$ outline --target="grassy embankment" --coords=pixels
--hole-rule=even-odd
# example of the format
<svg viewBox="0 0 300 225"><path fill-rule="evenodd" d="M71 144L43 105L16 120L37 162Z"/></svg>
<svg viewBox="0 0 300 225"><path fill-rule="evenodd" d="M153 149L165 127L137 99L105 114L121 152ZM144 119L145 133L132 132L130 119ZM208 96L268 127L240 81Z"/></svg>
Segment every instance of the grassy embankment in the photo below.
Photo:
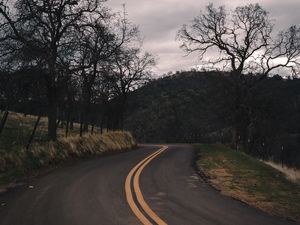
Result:
<svg viewBox="0 0 300 225"><path fill-rule="evenodd" d="M300 184L289 181L284 174L260 161L242 152L238 152L221 145L196 145L199 150L197 164L198 168L207 176L210 183L224 194L233 197L265 211L271 214L280 216L300 221Z"/></svg>
<svg viewBox="0 0 300 225"><path fill-rule="evenodd" d="M127 132L115 131L117 132L107 132L101 135L100 136L99 130L95 128L94 136L89 134L79 138L79 128L78 124L74 124L74 129L70 131L69 137L65 137L64 130L63 128L58 128L58 140L55 142L47 142L47 118L41 118L41 120L35 135L34 141L29 150L26 150L26 145L29 139L37 117L15 113L10 113L4 130L0 137L0 185L4 185L17 179L22 178L27 175L36 173L41 168L47 168L69 159L75 159L85 157L92 155L101 155L119 151L125 151L133 148L136 144L131 134ZM0 112L0 118L2 116Z"/></svg>

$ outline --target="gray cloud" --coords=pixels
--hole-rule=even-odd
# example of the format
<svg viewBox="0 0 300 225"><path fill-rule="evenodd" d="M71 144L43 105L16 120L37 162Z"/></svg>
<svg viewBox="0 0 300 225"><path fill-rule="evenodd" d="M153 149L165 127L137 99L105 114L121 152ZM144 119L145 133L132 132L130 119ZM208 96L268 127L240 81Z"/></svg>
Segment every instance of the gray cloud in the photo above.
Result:
<svg viewBox="0 0 300 225"><path fill-rule="evenodd" d="M128 14L131 21L139 26L144 39L144 49L156 55L159 59L158 64L155 69L155 72L160 75L169 71L183 70L188 69L198 63L196 54L184 58L184 52L179 48L180 44L175 38L177 32L180 28L182 24L187 23L211 2L217 5L224 5L228 9L232 9L237 6L249 3L260 3L266 10L270 12L270 16L276 21L276 30L284 29L292 25L299 25L300 19L299 8L300 10L300 0L287 0L283 1L271 0L219 0L203 1L187 0L183 1L179 0L109 0L106 4L114 10L121 10L124 3L125 3Z"/></svg>

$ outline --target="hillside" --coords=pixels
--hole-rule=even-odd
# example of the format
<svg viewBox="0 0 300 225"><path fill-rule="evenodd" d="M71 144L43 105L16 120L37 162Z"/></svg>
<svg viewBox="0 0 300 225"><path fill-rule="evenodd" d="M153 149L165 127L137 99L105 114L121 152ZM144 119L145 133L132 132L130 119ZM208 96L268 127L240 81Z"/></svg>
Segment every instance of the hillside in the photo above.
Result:
<svg viewBox="0 0 300 225"><path fill-rule="evenodd" d="M145 142L195 142L200 141L204 134L215 131L228 126L228 117L224 108L222 109L224 102L222 97L223 93L216 90L222 90L222 85L223 77L216 73L193 73L186 72L181 74L177 74L156 80L144 87L132 93L129 99L129 103L127 115L127 119L125 123L126 129L132 130L138 139Z"/></svg>
<svg viewBox="0 0 300 225"><path fill-rule="evenodd" d="M234 109L233 96L231 92L232 86L228 74L222 74L215 72L182 72L166 77L158 79L135 91L130 95L129 100L125 128L132 131L136 138L142 142L199 142L230 142L231 135L232 113ZM244 119L249 138L246 151L250 154L264 158L271 158L276 161L283 161L288 164L300 167L300 155L299 151L300 143L300 79L283 79L277 75L261 82L249 91L245 104L248 113ZM245 81L245 86L255 82L256 76L249 76Z"/></svg>

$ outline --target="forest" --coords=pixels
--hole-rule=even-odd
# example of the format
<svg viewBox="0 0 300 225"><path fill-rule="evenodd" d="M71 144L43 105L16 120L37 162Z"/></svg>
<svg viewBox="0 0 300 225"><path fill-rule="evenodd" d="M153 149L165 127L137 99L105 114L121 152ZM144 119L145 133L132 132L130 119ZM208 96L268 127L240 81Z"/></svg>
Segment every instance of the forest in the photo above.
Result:
<svg viewBox="0 0 300 225"><path fill-rule="evenodd" d="M231 80L229 73L188 71L180 72L158 79L131 93L129 97L129 105L125 122L125 128L132 131L139 141L143 142L174 143L231 143L232 117L234 110L234 99L230 90ZM284 79L277 75L267 79L251 91L245 102L250 114L244 115L243 120L246 126L248 136L247 140L240 138L238 142L239 149L259 158L268 159L293 166L299 167L300 157L300 79ZM247 75L247 84L254 83L255 77Z"/></svg>
<svg viewBox="0 0 300 225"><path fill-rule="evenodd" d="M89 126L93 128L96 124L107 129L122 129L124 106L128 93L142 85L150 79L151 73L151 68L155 63L155 58L149 53L142 51L142 41L138 27L128 20L125 5L122 12L115 12L105 6L101 0L88 0L74 1L64 0L58 1L48 0L44 1L24 0L18 0L13 4L7 1L0 1L1 28L0 33L1 66L0 71L0 102L1 110L5 111L0 128L0 134L10 110L31 114L48 117L48 140L56 140L57 136L56 131L60 122L66 123L66 136L74 121L80 122L80 135L89 131Z"/></svg>
<svg viewBox="0 0 300 225"><path fill-rule="evenodd" d="M99 128L101 132L109 130L130 130L140 142L220 142L230 144L232 148L244 151L255 156L299 167L300 159L299 147L300 143L299 86L300 29L294 25L274 35L274 22L269 18L269 14L259 4L251 4L237 7L233 12L226 11L224 7L216 7L210 4L188 24L183 25L178 31L176 38L185 53L197 55L203 66L201 70L193 68L189 71L177 72L162 76L153 74L153 67L156 63L156 57L143 50L142 37L137 26L129 20L125 5L122 12L116 12L104 5L102 0L47 0L43 1L27 0L16 0L14 4L1 0L0 5L0 108L3 113L0 125L0 137L11 111L38 116L28 146L33 139L35 131L42 116L48 117L47 133L49 141L55 141L57 137L57 127L63 127L67 137L76 122L80 127L80 136L88 132L93 133L95 127ZM205 55L211 50L216 50L220 54L208 61Z"/></svg>

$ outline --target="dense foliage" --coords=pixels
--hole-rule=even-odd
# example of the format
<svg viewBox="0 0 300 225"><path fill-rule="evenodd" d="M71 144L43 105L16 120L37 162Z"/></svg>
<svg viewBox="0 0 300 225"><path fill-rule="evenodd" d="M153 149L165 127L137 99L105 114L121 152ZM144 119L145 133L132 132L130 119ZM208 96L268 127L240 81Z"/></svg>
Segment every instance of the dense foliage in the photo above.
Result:
<svg viewBox="0 0 300 225"><path fill-rule="evenodd" d="M130 97L125 127L133 132L139 141L146 142L230 142L232 125L233 100L230 85L230 74L214 72L182 72L156 80L144 87L132 93ZM246 102L247 113L241 120L247 124L248 140L239 140L239 147L251 154L263 158L272 158L277 161L296 166L300 166L300 93L300 79L283 79L278 75L261 82L252 89ZM246 83L251 83L255 76L250 76L246 79Z"/></svg>

